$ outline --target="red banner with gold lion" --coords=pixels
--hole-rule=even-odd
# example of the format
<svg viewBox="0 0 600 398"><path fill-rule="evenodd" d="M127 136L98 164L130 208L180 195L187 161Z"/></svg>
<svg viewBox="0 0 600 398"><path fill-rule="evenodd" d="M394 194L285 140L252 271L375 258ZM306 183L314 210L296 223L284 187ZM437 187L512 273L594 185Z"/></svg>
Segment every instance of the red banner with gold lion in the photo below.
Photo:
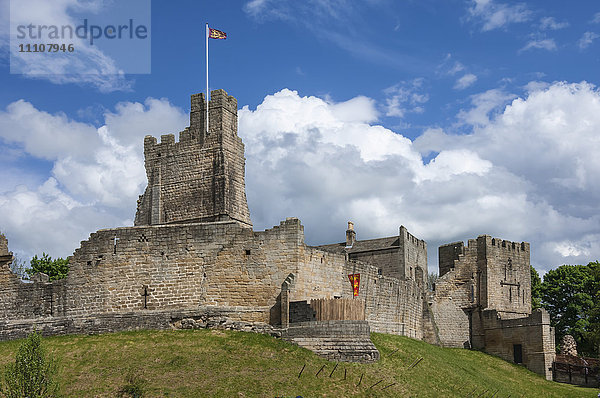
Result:
<svg viewBox="0 0 600 398"><path fill-rule="evenodd" d="M354 274L349 274L348 276L353 289L353 296L358 296L359 294L360 279L360 275L361 274L358 273Z"/></svg>

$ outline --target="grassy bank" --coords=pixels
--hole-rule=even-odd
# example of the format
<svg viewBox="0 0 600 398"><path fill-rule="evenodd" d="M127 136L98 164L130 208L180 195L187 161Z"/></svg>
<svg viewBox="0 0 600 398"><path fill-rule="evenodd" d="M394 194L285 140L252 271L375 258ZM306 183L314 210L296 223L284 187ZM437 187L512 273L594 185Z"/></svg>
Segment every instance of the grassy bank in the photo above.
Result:
<svg viewBox="0 0 600 398"><path fill-rule="evenodd" d="M59 378L63 394L70 397L116 396L118 391L127 385L141 381L146 397L337 397L361 396L384 397L540 397L596 397L597 391L547 381L523 368L479 352L441 348L400 336L373 334L373 340L383 358L375 364L349 364L328 362L306 350L267 336L249 333L209 330L190 331L141 331L92 336L63 336L44 339L45 345L61 364ZM13 360L19 341L0 343L0 366ZM412 367L419 358L424 358Z"/></svg>

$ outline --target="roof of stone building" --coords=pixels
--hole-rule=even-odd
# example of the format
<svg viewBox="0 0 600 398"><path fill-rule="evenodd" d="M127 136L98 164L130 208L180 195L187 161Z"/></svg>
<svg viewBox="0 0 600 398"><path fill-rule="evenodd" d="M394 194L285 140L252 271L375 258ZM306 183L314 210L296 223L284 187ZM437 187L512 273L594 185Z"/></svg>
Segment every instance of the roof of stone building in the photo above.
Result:
<svg viewBox="0 0 600 398"><path fill-rule="evenodd" d="M391 236L393 237L388 237L366 240L355 241L352 247L346 247L346 242L316 246L317 248L336 253L352 253L370 251L399 247L399 236Z"/></svg>

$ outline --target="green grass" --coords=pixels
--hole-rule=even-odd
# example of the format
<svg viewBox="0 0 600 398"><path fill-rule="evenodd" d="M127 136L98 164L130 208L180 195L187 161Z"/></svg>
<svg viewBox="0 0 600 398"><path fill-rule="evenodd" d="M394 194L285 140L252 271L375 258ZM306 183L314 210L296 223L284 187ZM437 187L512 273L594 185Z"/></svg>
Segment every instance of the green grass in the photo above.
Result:
<svg viewBox="0 0 600 398"><path fill-rule="evenodd" d="M125 387L139 381L147 397L363 397L490 397L495 393L494 397L596 397L596 390L549 382L523 368L479 352L457 349L440 348L423 342L399 336L373 334L372 338L381 353L381 360L373 364L356 364L340 363L333 373L335 363L320 358L309 351L267 336L250 333L210 330L190 331L151 331L129 332L91 336L65 336L46 338L44 342L49 351L58 359L60 368L59 379L63 395L70 397L114 397ZM0 342L0 366L12 361L20 341ZM423 361L409 370L410 365L421 356ZM302 376L297 377L305 364Z"/></svg>

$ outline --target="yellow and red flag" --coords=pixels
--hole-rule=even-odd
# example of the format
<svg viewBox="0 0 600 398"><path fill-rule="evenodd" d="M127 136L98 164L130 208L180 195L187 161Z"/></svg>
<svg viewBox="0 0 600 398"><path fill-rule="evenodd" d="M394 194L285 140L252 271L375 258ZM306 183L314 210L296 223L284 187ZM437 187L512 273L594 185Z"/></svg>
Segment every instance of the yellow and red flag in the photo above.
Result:
<svg viewBox="0 0 600 398"><path fill-rule="evenodd" d="M359 295L360 275L361 274L358 273L354 274L349 274L348 276L353 289L353 296L355 296L355 297Z"/></svg>
<svg viewBox="0 0 600 398"><path fill-rule="evenodd" d="M207 37L214 39L225 39L227 38L227 34L224 32L216 29L210 28L209 29L209 36Z"/></svg>

